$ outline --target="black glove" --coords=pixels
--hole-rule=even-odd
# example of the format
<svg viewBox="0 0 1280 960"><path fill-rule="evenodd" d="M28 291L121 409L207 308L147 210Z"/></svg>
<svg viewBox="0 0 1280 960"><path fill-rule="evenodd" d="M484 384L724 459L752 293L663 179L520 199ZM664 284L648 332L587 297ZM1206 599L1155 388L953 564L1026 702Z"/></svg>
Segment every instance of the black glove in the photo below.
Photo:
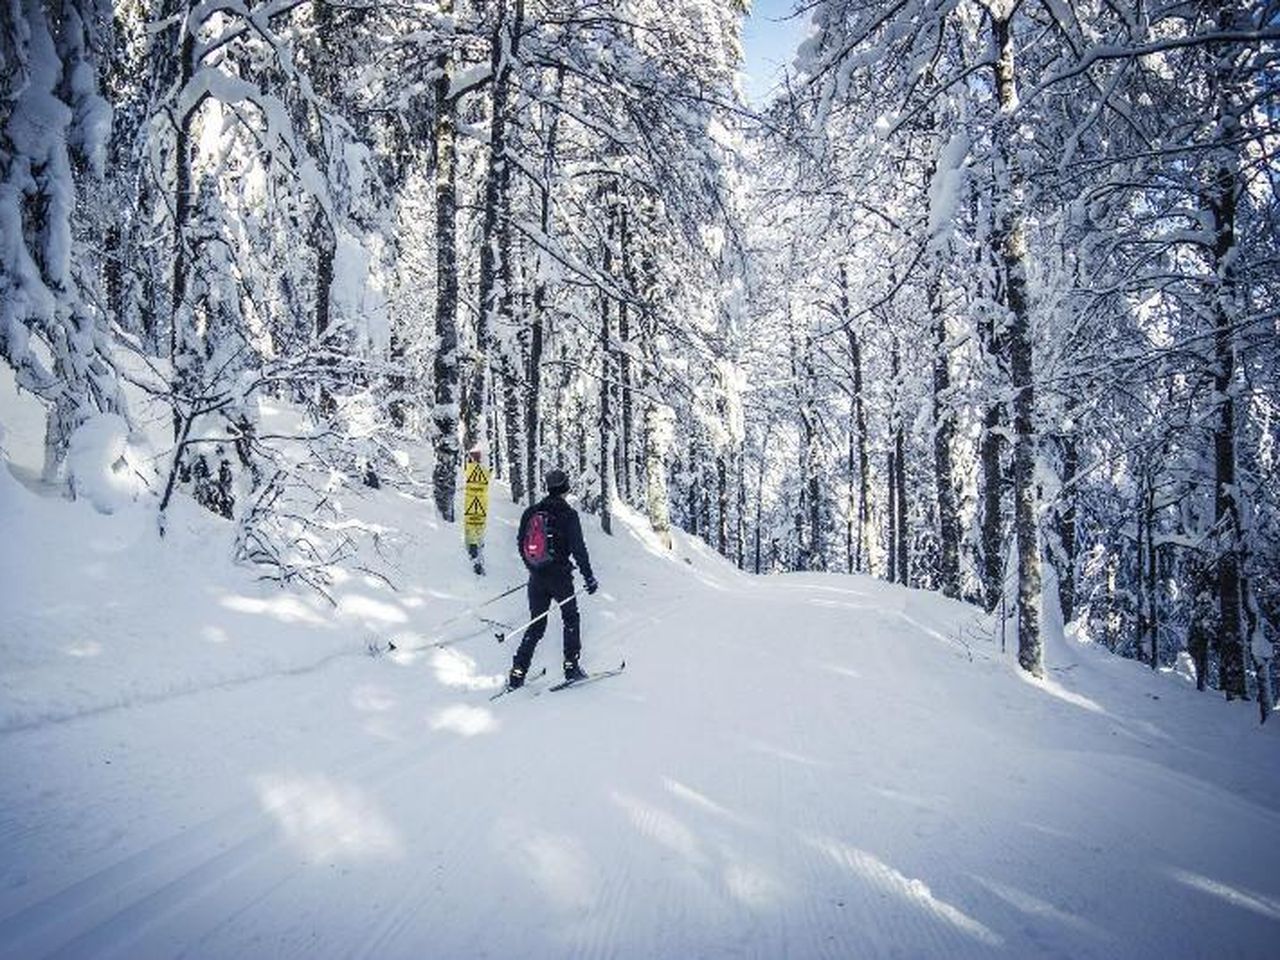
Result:
<svg viewBox="0 0 1280 960"><path fill-rule="evenodd" d="M585 586L586 592L590 595L594 594L598 589L598 581L593 577L587 577L585 580Z"/></svg>

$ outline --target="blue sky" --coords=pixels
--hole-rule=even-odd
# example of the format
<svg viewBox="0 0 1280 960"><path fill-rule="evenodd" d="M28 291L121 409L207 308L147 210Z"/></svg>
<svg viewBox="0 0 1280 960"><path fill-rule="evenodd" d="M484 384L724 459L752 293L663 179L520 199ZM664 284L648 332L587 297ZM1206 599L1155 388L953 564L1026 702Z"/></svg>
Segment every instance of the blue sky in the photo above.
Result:
<svg viewBox="0 0 1280 960"><path fill-rule="evenodd" d="M743 27L744 62L743 66L745 94L752 103L759 103L778 80L784 68L790 69L796 47L808 35L808 15L797 19L786 19L792 8L792 0L752 0L752 14L745 19Z"/></svg>

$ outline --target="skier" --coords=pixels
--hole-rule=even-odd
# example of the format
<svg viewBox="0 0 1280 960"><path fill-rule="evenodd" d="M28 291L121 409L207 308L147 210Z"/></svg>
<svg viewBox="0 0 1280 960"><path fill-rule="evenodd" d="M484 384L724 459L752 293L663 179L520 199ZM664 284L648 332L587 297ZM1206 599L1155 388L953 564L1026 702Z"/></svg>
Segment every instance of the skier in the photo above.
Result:
<svg viewBox="0 0 1280 960"><path fill-rule="evenodd" d="M582 575L587 593L594 594L598 588L583 537L578 513L563 499L569 488L569 479L563 470L553 468L545 476L547 496L523 512L517 535L517 543L521 557L529 571L528 598L531 618L547 613L553 600L559 602L564 634L564 675L567 682L585 679L587 675L578 663L581 649L579 613L574 593L572 557ZM519 688L523 683L537 644L545 632L547 617L542 616L527 628L514 658L508 681L509 688Z"/></svg>

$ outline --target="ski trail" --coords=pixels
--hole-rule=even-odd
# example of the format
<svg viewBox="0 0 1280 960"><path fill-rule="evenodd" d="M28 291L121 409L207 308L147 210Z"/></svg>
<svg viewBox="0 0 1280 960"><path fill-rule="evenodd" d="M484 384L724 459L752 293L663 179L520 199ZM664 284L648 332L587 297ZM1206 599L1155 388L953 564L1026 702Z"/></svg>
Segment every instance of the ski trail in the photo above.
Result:
<svg viewBox="0 0 1280 960"><path fill-rule="evenodd" d="M307 802L307 781L275 787L266 807L262 796L236 805L185 830L148 845L0 919L0 958L99 956L128 951L153 928L265 860L279 865L281 852L290 839L278 815ZM379 790L414 773L424 754L442 759L465 748L462 740L453 742L396 744L372 753L364 749L331 763L326 778L341 778ZM268 888L287 884L289 875L259 881ZM181 940L175 939L164 950L176 949Z"/></svg>
<svg viewBox="0 0 1280 960"><path fill-rule="evenodd" d="M879 604L863 589L780 580L726 581L699 593L677 582L658 601L587 608L584 662L599 669L626 657L627 672L587 689L489 702L478 680L504 670L509 648L477 645L447 673L378 662L299 675L259 688L210 691L201 706L225 719L228 752L253 742L257 758L227 768L241 790L241 802L217 805L185 827L169 813L161 836L128 851L107 847L97 867L45 891L6 891L0 957L290 956L699 957L1105 957L1132 942L1177 955L1170 917L1210 905L1229 912L1237 930L1274 925L1280 899L1265 877L1227 873L1222 864L1280 833L1280 815L1133 753L1151 748L1112 734L1113 720L1008 678L1006 664L966 658L947 638L940 613L901 615L907 591L887 591ZM1227 810L1241 830L1214 841L1225 853L1208 861L1180 835L1164 863L1166 832L1137 815L1155 794L1168 795L1191 824L1216 822ZM295 729L278 730L236 713L263 693L286 704ZM1072 879L1097 876L1153 895L1139 913ZM161 727L187 707L177 701L138 707L113 730ZM11 741L29 751L69 735L67 726ZM553 628L540 646L536 663L559 667L559 635ZM981 710L955 704L963 683L979 690ZM1071 804L1046 804L1053 791L1070 792ZM1030 734L1001 737L1014 723Z"/></svg>

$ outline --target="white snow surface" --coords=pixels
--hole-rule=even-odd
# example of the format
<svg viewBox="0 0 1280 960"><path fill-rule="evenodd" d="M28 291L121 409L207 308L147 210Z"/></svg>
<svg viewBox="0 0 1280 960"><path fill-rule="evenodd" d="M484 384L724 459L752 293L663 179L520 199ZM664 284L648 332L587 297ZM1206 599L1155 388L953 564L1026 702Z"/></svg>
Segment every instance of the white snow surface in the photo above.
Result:
<svg viewBox="0 0 1280 960"><path fill-rule="evenodd" d="M469 615L439 631L434 626L521 579L510 544L517 512L500 484L494 490L487 579L471 575L455 529L438 521L426 500L384 489L347 502L350 515L378 526L400 590L358 575L334 585L335 608L313 593L283 591L228 563L230 528L192 505L180 509L160 542L150 508L131 504L109 516L21 484L0 466L0 957L163 957L1257 957L1272 956L1280 929L1280 757L1273 723L1259 730L1255 713L1085 645L1053 644L1048 681L1027 680L993 642L976 639L972 607L865 578L818 574L757 578L739 573L698 542L679 536L667 555L625 509L612 539L584 521L602 590L583 604L585 666L599 670L627 659L625 674L578 689L550 694L544 681L492 703L512 653ZM519 593L482 611L514 625L526 613ZM553 623L537 654L553 675L559 667L559 623ZM407 651L415 643L481 632L445 649ZM402 652L369 657L367 642L394 637Z"/></svg>

